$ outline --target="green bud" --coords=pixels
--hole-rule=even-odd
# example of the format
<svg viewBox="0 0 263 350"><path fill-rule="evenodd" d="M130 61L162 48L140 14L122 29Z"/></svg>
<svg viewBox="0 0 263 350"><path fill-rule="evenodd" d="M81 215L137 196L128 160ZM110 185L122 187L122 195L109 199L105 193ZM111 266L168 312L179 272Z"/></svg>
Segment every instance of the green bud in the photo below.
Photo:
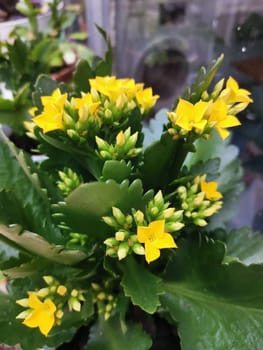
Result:
<svg viewBox="0 0 263 350"><path fill-rule="evenodd" d="M199 192L195 198L194 198L193 202L195 206L199 206L203 201L205 196L205 193L203 192Z"/></svg>
<svg viewBox="0 0 263 350"><path fill-rule="evenodd" d="M179 222L167 222L165 225L165 229L169 232L173 232L181 230L185 225L183 223Z"/></svg>
<svg viewBox="0 0 263 350"><path fill-rule="evenodd" d="M124 215L120 209L116 207L112 207L112 212L115 219L117 220L118 224L123 225L125 223L126 219L125 215Z"/></svg>
<svg viewBox="0 0 263 350"><path fill-rule="evenodd" d="M207 91L203 91L202 95L201 96L202 100L207 101L209 100L209 95Z"/></svg>
<svg viewBox="0 0 263 350"><path fill-rule="evenodd" d="M115 249L111 247L110 247L106 249L106 256L109 256L115 258L117 255L116 249Z"/></svg>
<svg viewBox="0 0 263 350"><path fill-rule="evenodd" d="M159 214L159 208L157 207L152 207L150 210L150 214L155 217L155 216Z"/></svg>
<svg viewBox="0 0 263 350"><path fill-rule="evenodd" d="M117 245L118 244L118 240L117 239L112 237L113 238L109 238L104 241L104 244L108 247L113 247Z"/></svg>
<svg viewBox="0 0 263 350"><path fill-rule="evenodd" d="M117 228L118 226L118 224L116 220L112 217L108 216L104 216L103 218L102 216L102 220L109 226L114 227L112 228Z"/></svg>
<svg viewBox="0 0 263 350"><path fill-rule="evenodd" d="M47 286L46 288L42 288L36 292L36 295L42 298L44 298L48 296L50 292L50 290Z"/></svg>
<svg viewBox="0 0 263 350"><path fill-rule="evenodd" d="M128 254L129 252L129 248L130 250L128 243L126 242L124 242L120 244L117 252L118 258L120 260L124 259Z"/></svg>
<svg viewBox="0 0 263 350"><path fill-rule="evenodd" d="M55 280L52 276L43 276L43 278L47 285L51 285L54 284Z"/></svg>
<svg viewBox="0 0 263 350"><path fill-rule="evenodd" d="M203 227L207 225L207 223L204 219L198 218L194 220L194 224L198 226Z"/></svg>
<svg viewBox="0 0 263 350"><path fill-rule="evenodd" d="M164 202L162 192L160 189L154 197L154 204L157 206L162 206Z"/></svg>
<svg viewBox="0 0 263 350"><path fill-rule="evenodd" d="M132 247L133 252L138 255L145 255L145 250L143 246L139 243L135 243Z"/></svg>
<svg viewBox="0 0 263 350"><path fill-rule="evenodd" d="M101 150L107 150L109 146L109 144L105 141L99 137L97 136L96 135L95 140L100 151Z"/></svg>
<svg viewBox="0 0 263 350"><path fill-rule="evenodd" d="M115 234L115 239L118 241L124 241L124 240L126 236L124 231L117 231Z"/></svg>
<svg viewBox="0 0 263 350"><path fill-rule="evenodd" d="M144 224L144 213L142 211L138 210L133 214L136 224L139 226L145 225Z"/></svg>

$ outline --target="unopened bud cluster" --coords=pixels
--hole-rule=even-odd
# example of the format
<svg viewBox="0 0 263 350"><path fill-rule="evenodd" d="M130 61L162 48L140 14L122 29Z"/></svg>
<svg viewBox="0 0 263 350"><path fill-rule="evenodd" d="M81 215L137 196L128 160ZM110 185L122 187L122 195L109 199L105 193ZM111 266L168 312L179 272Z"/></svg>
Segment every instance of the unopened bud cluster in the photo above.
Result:
<svg viewBox="0 0 263 350"><path fill-rule="evenodd" d="M104 287L96 283L91 283L91 287L93 294L93 303L97 303L99 311L99 313L103 314L105 320L109 319L112 314L112 313L116 307L117 303L117 297L107 291L107 288Z"/></svg>
<svg viewBox="0 0 263 350"><path fill-rule="evenodd" d="M165 201L161 191L157 191L159 192L154 196L153 200L149 201L146 210L146 217L148 222L158 220L165 219L165 228L167 232L173 232L181 230L184 226L183 219L183 210L178 210L176 211L174 207L170 207L170 203ZM138 225L145 225L145 223L143 222Z"/></svg>
<svg viewBox="0 0 263 350"><path fill-rule="evenodd" d="M129 214L125 215L119 208L113 207L112 210L113 216L102 217L105 223L113 228L115 232L115 236L105 239L104 243L106 246L106 255L112 257L116 257L120 260L124 259L128 255L132 253L132 252L139 255L144 255L144 248L142 244L138 242L137 235L133 233L132 229L134 222L133 216Z"/></svg>
<svg viewBox="0 0 263 350"><path fill-rule="evenodd" d="M183 210L184 221L190 224L194 224L201 227L206 226L208 223L206 219L214 214L219 211L222 206L222 201L218 200L207 199L205 192L201 192L200 184L195 182L191 183L190 182L183 186L178 187L176 191L177 195L177 199L180 201L180 205Z"/></svg>
<svg viewBox="0 0 263 350"><path fill-rule="evenodd" d="M67 196L76 188L82 183L82 178L76 173L71 170L73 169L68 168L64 168L63 171L59 171L58 173L60 180L57 181L57 185L60 190L62 191L64 196Z"/></svg>
<svg viewBox="0 0 263 350"><path fill-rule="evenodd" d="M122 130L117 134L115 144L110 144L97 136L96 137L96 141L98 148L98 153L102 159L107 160L113 160L128 159L133 158L140 154L142 149L135 147L137 142L138 136L138 132L131 135L131 129L127 128L124 132Z"/></svg>

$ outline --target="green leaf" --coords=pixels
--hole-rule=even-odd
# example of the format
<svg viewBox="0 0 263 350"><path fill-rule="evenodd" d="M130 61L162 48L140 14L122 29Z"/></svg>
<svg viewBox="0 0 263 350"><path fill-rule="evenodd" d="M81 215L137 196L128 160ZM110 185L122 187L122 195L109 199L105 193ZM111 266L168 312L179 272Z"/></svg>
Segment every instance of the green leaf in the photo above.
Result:
<svg viewBox="0 0 263 350"><path fill-rule="evenodd" d="M143 310L148 313L153 314L157 309L160 304L159 295L165 293L160 285L161 279L153 274L141 264L140 264L134 259L131 256L125 260L124 272L123 277L121 284L123 286L125 297L130 297L133 304L139 306Z"/></svg>
<svg viewBox="0 0 263 350"><path fill-rule="evenodd" d="M0 235L2 235L9 240L14 243L21 247L27 251L37 256L40 256L46 259L63 264L72 265L84 260L87 256L84 252L77 250L67 250L63 248L63 246L51 244L42 237L34 232L26 231L20 232L19 227L10 228L4 225L0 225Z"/></svg>
<svg viewBox="0 0 263 350"><path fill-rule="evenodd" d="M243 227L245 228L235 229L230 232L225 236L226 240L227 250L227 255L234 257L236 257L246 265L263 263L263 237L262 233L253 233L250 228Z"/></svg>
<svg viewBox="0 0 263 350"><path fill-rule="evenodd" d="M120 208L125 213L130 213L131 208L140 209L142 210L153 195L152 192L148 192L144 195L141 181L137 179L129 185L129 181L125 181L119 184L112 180L105 182L92 182L81 185L74 190L66 199L66 204L60 206L59 210L65 214L65 220L75 232L84 232L90 234L90 238L96 239L94 238L98 237L102 240L109 231L109 227L102 220L102 216L112 215L112 207L114 206Z"/></svg>
<svg viewBox="0 0 263 350"><path fill-rule="evenodd" d="M0 218L5 222L12 224L19 223L27 229L42 235L47 239L55 243L61 242L62 238L60 233L54 226L51 214L49 199L47 195L46 190L42 188L37 173L37 169L35 165L29 157L21 151L18 151L15 147L1 131L0 134L0 156L1 160L0 165L0 184L1 200L5 199L9 203L15 202L15 211L12 213L12 207L5 207L6 203L2 202L0 204L7 216L6 218ZM19 211L19 214L17 218L13 214Z"/></svg>
<svg viewBox="0 0 263 350"><path fill-rule="evenodd" d="M119 161L115 160L109 160L105 162L105 163L102 170L102 175L103 181L109 180L110 179L114 180L118 183L120 183L124 180L128 178L129 178L131 171L131 163L127 164L124 160Z"/></svg>
<svg viewBox="0 0 263 350"><path fill-rule="evenodd" d="M83 92L88 92L90 89L89 79L94 78L95 74L90 65L88 61L84 59L80 60L76 67L75 71L73 75L74 86L76 91Z"/></svg>
<svg viewBox="0 0 263 350"><path fill-rule="evenodd" d="M192 241L179 241L176 255L173 261L169 266L163 278L164 287L166 294L160 297L161 303L165 310L177 324L181 342L182 350L196 350L211 349L215 350L238 349L261 349L263 341L263 331L262 327L263 317L263 265L256 265L246 266L236 260L228 264L222 264L225 252L224 244L218 241L192 239Z"/></svg>
<svg viewBox="0 0 263 350"><path fill-rule="evenodd" d="M177 143L172 139L170 135L166 133L161 137L160 141L154 143L147 148L144 153L144 163L140 171L142 175L142 179L145 189L154 188L159 188L163 186L167 183L167 179L171 171L171 167L177 147ZM169 172L166 170L169 169Z"/></svg>
<svg viewBox="0 0 263 350"><path fill-rule="evenodd" d="M13 44L8 44L8 49L10 60L13 64L15 69L19 72L25 72L27 68L28 64L27 58L29 53L28 51L27 44L19 38L17 38L14 42Z"/></svg>
<svg viewBox="0 0 263 350"><path fill-rule="evenodd" d="M48 96L52 94L54 90L58 87L58 83L47 75L41 74L37 79L35 85L35 90L32 94L32 98L35 106L37 106L41 111L42 107L41 96Z"/></svg>
<svg viewBox="0 0 263 350"><path fill-rule="evenodd" d="M113 59L111 42L109 37L106 32L102 28L97 25L96 26L100 33L103 37L106 43L107 47L107 49L105 55L105 59L98 62L97 63L95 69L95 76L102 76L111 75L112 69L112 59Z"/></svg>
<svg viewBox="0 0 263 350"><path fill-rule="evenodd" d="M120 321L117 317L114 317L105 322L102 321L100 324L96 324L92 327L88 343L85 349L88 350L119 350L123 349L128 350L146 350L150 349L152 343L150 338L142 329L141 325L137 324L125 324Z"/></svg>

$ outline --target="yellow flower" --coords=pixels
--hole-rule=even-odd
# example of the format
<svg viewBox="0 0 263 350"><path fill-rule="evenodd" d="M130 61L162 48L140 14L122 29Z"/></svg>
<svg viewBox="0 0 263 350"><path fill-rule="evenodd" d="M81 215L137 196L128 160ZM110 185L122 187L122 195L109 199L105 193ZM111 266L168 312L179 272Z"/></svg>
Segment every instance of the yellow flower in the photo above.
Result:
<svg viewBox="0 0 263 350"><path fill-rule="evenodd" d="M145 88L147 89L139 90L136 94L136 98L139 105L142 113L146 110L148 110L152 108L155 104L157 100L159 97L159 95L153 95L153 93L152 88Z"/></svg>
<svg viewBox="0 0 263 350"><path fill-rule="evenodd" d="M190 131L195 128L197 132L200 133L203 131L207 123L207 121L204 117L205 112L208 106L208 102L200 101L195 104L183 99L180 99L175 112L168 112L168 116L172 123L178 126L187 131Z"/></svg>
<svg viewBox="0 0 263 350"><path fill-rule="evenodd" d="M104 95L108 97L111 101L116 102L119 96L123 95L124 94L129 98L133 98L137 89L135 82L133 79L118 79L117 80L115 76L111 76L99 77L99 76L93 79L89 79L89 82L92 89L94 89Z"/></svg>
<svg viewBox="0 0 263 350"><path fill-rule="evenodd" d="M22 323L28 327L33 328L39 327L41 333L47 336L53 326L55 322L55 318L56 306L49 298L43 302L40 301L36 295L32 293L29 296L28 301L28 305L31 309L29 314Z"/></svg>
<svg viewBox="0 0 263 350"><path fill-rule="evenodd" d="M60 90L56 89L51 96L42 96L41 100L44 108L43 112L39 115L33 118L34 123L41 128L42 128L44 133L51 131L60 129L63 130L63 123L62 118L64 111L64 105L67 99L67 94L61 94Z"/></svg>
<svg viewBox="0 0 263 350"><path fill-rule="evenodd" d="M206 182L205 180L205 176L203 177L201 177L200 181L201 191L205 193L205 197L209 200L217 200L221 198L222 198L222 194L218 191L217 190L217 186L218 186L217 182Z"/></svg>
<svg viewBox="0 0 263 350"><path fill-rule="evenodd" d="M72 98L71 101L75 106L78 110L86 109L87 106L88 108L88 110L90 114L94 114L97 110L100 104L100 102L94 102L91 94L90 93L86 93L80 98Z"/></svg>
<svg viewBox="0 0 263 350"><path fill-rule="evenodd" d="M225 101L221 98L220 98L216 100L216 101L212 106L208 120L208 124L215 128L216 129L223 140L231 133L225 129L231 127L237 126L241 124L237 118L238 117L236 117L232 115L228 115L228 109Z"/></svg>
<svg viewBox="0 0 263 350"><path fill-rule="evenodd" d="M251 94L248 90L240 88L239 89L239 85L235 79L230 76L227 81L226 85L226 89L225 89L221 92L220 97L224 99L227 104L233 104L239 102L243 102L248 104L254 101L248 96Z"/></svg>
<svg viewBox="0 0 263 350"><path fill-rule="evenodd" d="M167 248L175 248L177 247L172 236L164 231L165 227L165 220L157 220L152 222L147 226L138 226L137 231L138 240L140 243L144 243L145 247L145 257L147 262L149 263L159 258L160 254L160 249Z"/></svg>

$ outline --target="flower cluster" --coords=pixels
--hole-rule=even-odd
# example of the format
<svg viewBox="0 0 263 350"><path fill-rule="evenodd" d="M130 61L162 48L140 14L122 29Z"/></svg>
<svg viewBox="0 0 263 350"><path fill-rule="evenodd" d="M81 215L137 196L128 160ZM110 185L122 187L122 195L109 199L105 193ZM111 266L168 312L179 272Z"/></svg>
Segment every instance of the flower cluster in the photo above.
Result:
<svg viewBox="0 0 263 350"><path fill-rule="evenodd" d="M38 327L42 334L47 335L55 324L59 325L61 324L61 320L64 314L65 304L67 304L69 311L73 310L79 312L81 309L81 303L85 300L82 292L75 289L69 290L66 286L59 283L60 282L51 276L43 276L44 281L46 282L47 286L37 291L28 291L28 298L21 299L16 301L20 306L27 308L26 310L21 312L16 318L19 319L24 319L23 324L31 328L36 328Z"/></svg>
<svg viewBox="0 0 263 350"><path fill-rule="evenodd" d="M209 137L213 129L217 130L223 140L230 134L227 128L240 125L240 122L236 116L240 112L246 108L248 104L252 102L249 91L238 87L238 83L230 76L226 83L226 87L223 89L224 79L218 82L210 94L206 91L204 91L199 101L195 103L192 103L181 98L175 110L171 112L168 112L168 117L171 122L169 133L175 137L184 137L189 134L197 136Z"/></svg>
<svg viewBox="0 0 263 350"><path fill-rule="evenodd" d="M68 100L69 97L67 93L63 93L57 88L51 96L42 96L41 99L43 106L43 111L33 118L33 122L42 129L44 133L56 130L62 130L72 139L78 142L85 142L87 138L96 136L100 130L108 131L109 127L117 128L125 122L133 110L137 108L143 116L153 107L159 96L152 94L152 88L143 89L143 84L136 84L133 79L117 79L113 76L106 77L97 77L94 79L89 79L89 83L91 88L90 92L81 94L81 97L72 97ZM125 138L136 139L136 134L130 137L128 129L125 134L121 131L118 136L116 142L116 146L124 143ZM103 150L102 140L97 137L96 141ZM130 142L135 143L132 139Z"/></svg>

